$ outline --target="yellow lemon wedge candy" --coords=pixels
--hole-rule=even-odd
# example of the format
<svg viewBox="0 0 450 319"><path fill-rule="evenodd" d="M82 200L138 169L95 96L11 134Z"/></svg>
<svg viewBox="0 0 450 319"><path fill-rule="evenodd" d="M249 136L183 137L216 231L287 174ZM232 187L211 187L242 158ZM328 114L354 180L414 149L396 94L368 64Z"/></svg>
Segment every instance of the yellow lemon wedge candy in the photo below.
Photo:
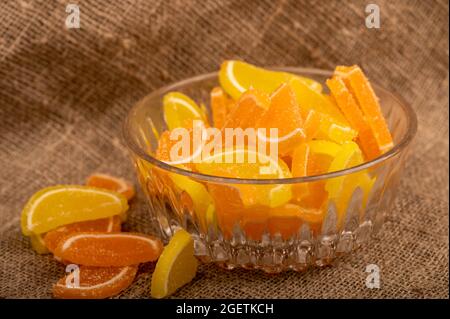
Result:
<svg viewBox="0 0 450 319"><path fill-rule="evenodd" d="M222 87L232 98L236 100L246 91L251 87L255 89L263 91L268 94L270 94L276 90L281 84L289 81L290 79L295 78L313 90L319 93L322 91L322 87L320 83L308 78L299 76L286 72L272 71L265 69L237 60L226 60L221 66L219 74L219 81Z"/></svg>
<svg viewBox="0 0 450 319"><path fill-rule="evenodd" d="M92 187L76 185L61 185L59 186L47 187L35 193L29 200L22 211L21 222L22 231L24 235L41 234L64 225L82 221L99 219L117 215L123 216L128 209L127 199L120 193Z"/></svg>
<svg viewBox="0 0 450 319"><path fill-rule="evenodd" d="M317 154L327 155L334 158L339 152L341 150L341 146L339 144L326 140L313 140L306 143L309 145L310 149L311 152Z"/></svg>
<svg viewBox="0 0 450 319"><path fill-rule="evenodd" d="M349 142L341 146L341 150L337 153L335 157L331 163L328 171L331 172L345 169L362 163L363 161L361 150L357 144L353 142ZM328 180L325 187L328 193L331 198L336 198L340 193L342 189L343 181L347 176L344 175Z"/></svg>
<svg viewBox="0 0 450 319"><path fill-rule="evenodd" d="M302 81L296 78L294 78L289 80L289 84L295 93L298 104L305 114L311 110L318 112L321 117L321 122L318 135L317 137L321 139L328 139L341 144L346 141L350 141L357 137L357 132L350 125L335 103L330 97L312 89Z"/></svg>
<svg viewBox="0 0 450 319"><path fill-rule="evenodd" d="M178 92L171 92L166 94L163 98L163 102L164 118L167 126L169 130L182 127L188 128L192 127L192 122L195 120L200 120L206 122L206 116L203 109L196 104L193 100L186 95L182 93Z"/></svg>
<svg viewBox="0 0 450 319"><path fill-rule="evenodd" d="M364 194L363 203L364 206L374 181L365 170L358 172L328 179L325 185L325 188L329 195L329 199L335 202L338 212L338 224L341 225L346 212L349 201L353 193L357 187L361 188ZM329 168L329 172L340 170L352 167L363 163L364 161L361 150L357 144L353 142L347 142L341 146L341 149L333 160Z"/></svg>
<svg viewBox="0 0 450 319"><path fill-rule="evenodd" d="M279 158L275 158L254 150L242 148L228 149L206 157L202 158L201 162L195 164L197 170L201 173L209 175L246 179L273 179L288 178L292 176L286 163ZM250 206L259 204L271 207L279 206L288 202L292 198L291 185L287 184L262 185L248 184L235 184L234 186L239 190L242 202L246 206Z"/></svg>
<svg viewBox="0 0 450 319"><path fill-rule="evenodd" d="M191 281L195 277L197 270L198 262L194 254L194 242L190 234L183 230L178 230L171 239L169 243L164 249L157 262L151 281L151 296L154 298L163 298L168 296L173 293L178 289Z"/></svg>

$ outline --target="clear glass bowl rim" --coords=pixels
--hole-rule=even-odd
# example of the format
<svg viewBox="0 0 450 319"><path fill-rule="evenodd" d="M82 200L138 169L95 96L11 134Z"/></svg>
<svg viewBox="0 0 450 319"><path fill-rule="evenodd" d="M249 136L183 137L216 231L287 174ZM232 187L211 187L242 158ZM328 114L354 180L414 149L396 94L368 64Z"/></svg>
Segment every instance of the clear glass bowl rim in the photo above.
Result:
<svg viewBox="0 0 450 319"><path fill-rule="evenodd" d="M144 160L153 164L161 169L207 182L234 184L296 184L328 179L358 172L359 171L370 168L400 154L410 143L413 139L417 131L417 117L411 106L405 102L403 98L389 91L378 85L371 83L376 91L383 91L401 107L406 117L407 124L406 133L402 138L392 149L380 156L372 160L356 166L342 170L311 176L286 178L280 179L245 179L208 175L187 170L167 164L150 155L136 143L131 135L132 116L135 111L145 100L154 98L167 92L179 89L185 85L210 79L218 76L218 71L199 75L182 80L159 88L144 97L135 104L129 111L123 124L123 137L129 150ZM272 70L283 71L305 76L314 75L329 76L333 74L333 71L313 68L293 67L271 67Z"/></svg>

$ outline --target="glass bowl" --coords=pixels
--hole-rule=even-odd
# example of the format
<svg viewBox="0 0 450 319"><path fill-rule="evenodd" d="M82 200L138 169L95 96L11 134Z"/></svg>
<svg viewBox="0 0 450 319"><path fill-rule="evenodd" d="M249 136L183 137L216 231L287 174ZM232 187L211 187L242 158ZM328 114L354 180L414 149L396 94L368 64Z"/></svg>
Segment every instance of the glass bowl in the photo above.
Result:
<svg viewBox="0 0 450 319"><path fill-rule="evenodd" d="M156 90L137 103L129 112L124 125L124 137L133 159L141 186L148 200L150 217L159 227L163 240L168 240L180 227L186 230L194 237L196 254L203 262L213 262L228 269L240 267L274 273L290 269L300 271L312 266L328 265L335 257L350 253L368 241L382 226L385 217L391 210L409 147L417 129L417 120L414 111L400 99L381 87L374 85L375 90L393 137L395 145L391 150L376 159L348 169L315 176L280 179L237 179L206 175L181 169L158 160L153 155L158 145L158 135L167 129L163 116L162 99L167 92L179 91L193 98L199 105L204 103L210 115L209 102L211 89L218 85L218 73L210 73L191 78ZM237 190L244 185L250 186L262 194L272 187L288 187L298 192L308 186L309 196L323 198L319 201L297 198L282 207L254 206L243 206ZM371 180L370 187L344 188L341 195L329 199L323 186L337 179L341 181L354 177L359 178L363 175ZM330 71L300 68L278 68L280 70L312 78L322 83L331 75Z"/></svg>

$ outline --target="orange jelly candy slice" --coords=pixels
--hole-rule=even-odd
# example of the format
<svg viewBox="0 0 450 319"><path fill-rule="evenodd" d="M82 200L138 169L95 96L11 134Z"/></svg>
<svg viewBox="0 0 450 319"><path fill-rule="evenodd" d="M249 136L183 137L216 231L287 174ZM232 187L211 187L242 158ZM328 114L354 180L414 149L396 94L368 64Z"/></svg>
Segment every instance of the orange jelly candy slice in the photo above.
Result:
<svg viewBox="0 0 450 319"><path fill-rule="evenodd" d="M54 252L56 258L80 265L106 267L108 266L115 267L127 266L156 260L162 252L163 246L162 242L158 239L154 237L136 233L111 233L83 232L69 235L63 238L59 243Z"/></svg>
<svg viewBox="0 0 450 319"><path fill-rule="evenodd" d="M254 128L259 115L269 108L270 102L270 96L262 92L254 89L250 89L243 94L242 94L237 103L235 108L229 115L226 121L225 120L224 128L240 128L245 129L250 127Z"/></svg>
<svg viewBox="0 0 450 319"><path fill-rule="evenodd" d="M300 108L297 102L295 94L291 87L286 83L282 85L272 94L270 107L266 110L256 123L257 128L266 128L266 136L260 136L258 133L258 138L270 143L273 142L278 144L278 151L280 155L285 155L290 151L298 144L305 140L306 136L303 127L303 120L301 115ZM278 131L278 136L274 141L269 136L271 128L276 128Z"/></svg>
<svg viewBox="0 0 450 319"><path fill-rule="evenodd" d="M158 147L156 151L155 157L160 160L166 162L173 162L173 160L177 161L177 159L171 159L171 152L173 149L176 153L178 150L172 148L179 142L179 140L171 138L171 131L164 131L161 135L158 141ZM175 164L173 165L188 170L192 170L193 168L192 159L187 158L186 161L180 164ZM193 147L193 141L192 143L193 137L192 128L189 129L190 137L190 148L189 157L194 154Z"/></svg>
<svg viewBox="0 0 450 319"><path fill-rule="evenodd" d="M53 293L54 297L64 299L101 299L115 296L128 287L133 281L137 272L137 266L115 267L98 267L80 266L78 276L79 274L79 281L78 286L76 283L74 273L69 274L59 280L53 287Z"/></svg>
<svg viewBox="0 0 450 319"><path fill-rule="evenodd" d="M358 105L353 96L346 86L344 82L341 78L334 76L326 82L337 104L353 128L358 131L358 135L357 142L361 147L367 159L370 160L382 154L378 146L375 136Z"/></svg>
<svg viewBox="0 0 450 319"><path fill-rule="evenodd" d="M227 117L231 112L233 110L234 102L231 98L229 98L223 90L219 87L212 88L210 99L211 97L211 109L212 111L213 123L216 128L222 128L224 125Z"/></svg>
<svg viewBox="0 0 450 319"><path fill-rule="evenodd" d="M129 200L134 197L135 193L135 189L131 183L124 180L107 174L96 173L90 176L89 176L85 185L89 186L106 189L118 192L125 196Z"/></svg>
<svg viewBox="0 0 450 319"><path fill-rule="evenodd" d="M54 252L59 243L61 239L68 235L75 233L82 232L103 232L107 233L116 232L120 232L121 228L121 220L119 216L112 216L112 217L95 220L80 222L75 223L66 225L50 231L46 233L44 237L44 241L45 245L49 251Z"/></svg>
<svg viewBox="0 0 450 319"><path fill-rule="evenodd" d="M368 123L377 142L379 150L383 154L393 147L393 140L382 112L376 95L370 83L362 71L358 66L346 67L337 66L336 69L336 75L342 78L350 91L354 96L360 107L364 116Z"/></svg>

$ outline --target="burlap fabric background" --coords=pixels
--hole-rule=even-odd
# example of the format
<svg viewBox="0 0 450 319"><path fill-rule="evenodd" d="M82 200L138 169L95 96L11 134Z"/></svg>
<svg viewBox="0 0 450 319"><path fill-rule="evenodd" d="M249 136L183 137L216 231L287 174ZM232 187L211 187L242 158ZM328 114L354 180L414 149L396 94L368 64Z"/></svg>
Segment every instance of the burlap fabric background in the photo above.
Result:
<svg viewBox="0 0 450 319"><path fill-rule="evenodd" d="M176 298L218 297L317 298L448 297L448 4L444 1L197 1L142 0L104 1L69 1L81 5L81 29L65 29L66 1L2 0L0 7L0 297L51 298L50 287L65 271L49 256L38 256L31 250L28 240L22 237L19 227L20 211L30 195L41 187L61 183L82 183L91 172L100 171L136 179L121 137L121 122L131 105L150 91L171 82L216 69L224 58L241 58L260 65L287 66L305 66L331 69L337 64L359 64L380 84L404 97L418 113L419 127L415 150L406 170L395 206L379 238L353 256L342 259L333 267L298 274L290 272L275 276L239 270L228 272L209 265L202 266L195 280L175 294ZM147 216L143 194L139 193L131 208L131 217L126 227L135 231L152 232ZM149 297L149 272L143 271L121 298ZM364 7L369 3L378 3L381 10L381 29L366 29ZM381 289L366 289L364 268L373 262L381 267Z"/></svg>

